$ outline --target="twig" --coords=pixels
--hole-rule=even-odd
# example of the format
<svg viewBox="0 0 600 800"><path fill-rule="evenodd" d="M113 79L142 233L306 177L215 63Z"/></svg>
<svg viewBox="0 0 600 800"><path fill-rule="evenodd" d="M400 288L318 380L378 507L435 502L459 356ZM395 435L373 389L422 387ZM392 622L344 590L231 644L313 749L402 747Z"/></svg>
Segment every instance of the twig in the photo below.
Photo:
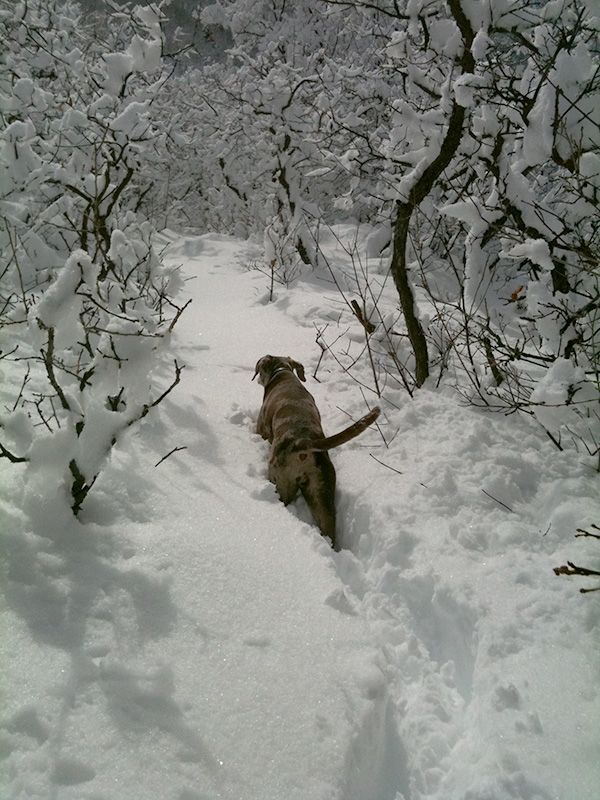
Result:
<svg viewBox="0 0 600 800"><path fill-rule="evenodd" d="M355 299L350 300L351 309L355 316L363 327L368 335L372 334L375 330L376 326L367 319L364 313Z"/></svg>
<svg viewBox="0 0 600 800"><path fill-rule="evenodd" d="M56 394L60 400L62 408L67 411L71 410L70 404L67 400L62 388L57 379L54 369L54 350L55 332L54 327L48 326L39 318L37 318L38 326L47 333L47 350L41 349L42 358L46 369L46 373L49 381Z"/></svg>
<svg viewBox="0 0 600 800"><path fill-rule="evenodd" d="M20 400L22 399L24 389L29 379L31 367L30 363L28 363L26 372L23 378L21 386L17 397L13 405L12 409L13 413L16 410Z"/></svg>
<svg viewBox="0 0 600 800"><path fill-rule="evenodd" d="M372 458L378 463L383 466L400 475L403 475L403 473L397 469L385 463L376 457L371 453L370 456Z"/></svg>
<svg viewBox="0 0 600 800"><path fill-rule="evenodd" d="M512 513L514 513L513 509L497 498L492 495L484 489L482 487L481 491L487 496L491 499L492 499Z"/></svg>
<svg viewBox="0 0 600 800"><path fill-rule="evenodd" d="M562 566L553 568L555 575L570 575L593 576L600 576L600 571L599 571L577 566L573 562L567 561L567 565L562 565Z"/></svg>
<svg viewBox="0 0 600 800"><path fill-rule="evenodd" d="M27 462L29 459L25 457L20 457L15 455L0 443L0 457L4 457L8 459L12 463L20 463Z"/></svg>
<svg viewBox="0 0 600 800"><path fill-rule="evenodd" d="M125 427L129 427L144 418L149 412L153 408L162 402L169 393L177 386L180 381L181 373L185 366L186 365L179 365L177 361L174 359L175 376L170 384L164 392L151 403L144 404L140 413L135 417L128 421Z"/></svg>
<svg viewBox="0 0 600 800"><path fill-rule="evenodd" d="M313 378L318 382L320 382L317 377L317 373L323 358L327 349L327 347L321 340L324 333L328 326L328 322L327 324L321 328L317 328L317 334L315 340L321 351L321 353L313 373Z"/></svg>
<svg viewBox="0 0 600 800"><path fill-rule="evenodd" d="M174 453L179 451L186 450L188 446L178 446L180 447L175 447L159 460L154 466L157 467Z"/></svg>
<svg viewBox="0 0 600 800"><path fill-rule="evenodd" d="M585 530L577 528L577 532L574 537L576 538L589 537L594 538L600 540L600 534L593 533ZM598 526L592 523L591 527L597 529L595 530L600 530Z"/></svg>
<svg viewBox="0 0 600 800"><path fill-rule="evenodd" d="M499 366L495 357L489 337L483 335L482 342L485 354L497 387L499 386L505 381L504 375Z"/></svg>
<svg viewBox="0 0 600 800"><path fill-rule="evenodd" d="M169 334L173 329L175 325L185 310L190 304L192 301L191 297L182 307L179 307L177 311L168 328Z"/></svg>

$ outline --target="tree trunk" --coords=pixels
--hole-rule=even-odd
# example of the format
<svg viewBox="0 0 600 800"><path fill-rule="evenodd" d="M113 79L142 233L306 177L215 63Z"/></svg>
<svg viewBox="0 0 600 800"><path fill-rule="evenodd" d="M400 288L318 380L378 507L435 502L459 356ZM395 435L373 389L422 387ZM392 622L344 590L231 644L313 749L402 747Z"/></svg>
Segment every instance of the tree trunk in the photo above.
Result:
<svg viewBox="0 0 600 800"><path fill-rule="evenodd" d="M415 312L413 292L409 281L406 260L406 249L409 225L413 207L407 207L407 203L398 203L393 240L393 249L391 263L391 272L399 295L400 303L406 324L409 339L414 353L416 366L415 379L417 387L422 386L429 374L429 364L427 342L422 326Z"/></svg>
<svg viewBox="0 0 600 800"><path fill-rule="evenodd" d="M416 368L415 378L417 387L422 386L429 374L429 367L427 343L423 329L415 312L414 297L408 276L406 253L409 229L412 213L433 188L437 179L448 165L456 152L460 143L466 110L454 101L448 122L448 127L438 155L424 170L414 185L407 199L397 203L394 227L393 248L391 263L391 272L399 295L400 303L407 327L408 336L415 356ZM474 35L469 21L463 11L459 0L448 0L449 7L463 38L463 52L460 62L463 74L473 72L475 64L471 51Z"/></svg>

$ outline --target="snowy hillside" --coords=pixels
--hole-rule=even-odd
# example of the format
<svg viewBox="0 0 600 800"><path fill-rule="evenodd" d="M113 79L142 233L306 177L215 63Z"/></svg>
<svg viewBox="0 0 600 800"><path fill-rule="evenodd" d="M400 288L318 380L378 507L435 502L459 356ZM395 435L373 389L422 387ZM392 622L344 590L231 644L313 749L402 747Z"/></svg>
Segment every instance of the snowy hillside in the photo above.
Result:
<svg viewBox="0 0 600 800"><path fill-rule="evenodd" d="M285 509L266 478L267 446L254 430L263 390L251 381L255 360L267 353L290 355L302 362L329 434L366 411L361 388L327 352L313 377L321 351L315 343L316 328L340 319L339 296L331 282L309 276L288 289L278 287L270 304L266 275L246 268L255 255L250 244L224 235L169 238L168 261L182 265L192 302L173 333L173 354L185 365L180 384L141 424L122 435L77 520L67 507L51 461L39 460L24 486L22 467L0 459L0 532L4 559L2 625L1 797L6 800L517 800L597 800L600 785L598 649L599 595L580 596L581 578L555 578L551 569L569 559L589 563L596 555L593 541L571 538L577 529L600 521L596 472L574 451L559 452L529 418L488 414L465 404L450 390L427 385L411 398L398 388L385 390L379 425L332 454L338 473L341 552L334 554L315 528L301 500ZM322 244L336 270L345 265L343 250L324 238ZM352 348L355 331L349 329L338 349Z"/></svg>

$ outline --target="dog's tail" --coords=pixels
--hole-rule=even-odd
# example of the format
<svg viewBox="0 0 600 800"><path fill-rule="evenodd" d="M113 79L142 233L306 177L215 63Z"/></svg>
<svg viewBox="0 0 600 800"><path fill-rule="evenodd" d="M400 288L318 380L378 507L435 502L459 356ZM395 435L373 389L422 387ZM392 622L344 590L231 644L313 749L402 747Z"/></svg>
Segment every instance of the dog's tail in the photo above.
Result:
<svg viewBox="0 0 600 800"><path fill-rule="evenodd" d="M380 413L380 407L374 407L371 411L348 427L336 434L329 437L318 439L305 439L295 442L292 450L296 452L303 451L325 451L333 449L349 441L359 435L377 419Z"/></svg>

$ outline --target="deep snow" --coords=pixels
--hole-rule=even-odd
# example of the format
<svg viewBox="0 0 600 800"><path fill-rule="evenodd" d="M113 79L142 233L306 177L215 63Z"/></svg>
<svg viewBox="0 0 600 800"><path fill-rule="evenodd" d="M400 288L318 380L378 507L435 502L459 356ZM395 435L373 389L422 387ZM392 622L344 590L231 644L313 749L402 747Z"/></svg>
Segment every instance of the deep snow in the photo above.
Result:
<svg viewBox="0 0 600 800"><path fill-rule="evenodd" d="M59 501L52 463L43 463L23 481L23 468L0 461L0 532L5 563L1 648L3 695L0 729L3 798L10 800L292 800L596 800L600 795L600 710L598 642L600 594L579 595L580 579L553 576L551 568L569 559L586 564L598 558L593 541L572 539L576 529L600 522L597 473L575 452L560 453L528 419L494 415L466 406L449 389L428 387L413 397L388 388L379 425L333 454L338 473L341 553L333 553L314 527L302 501L284 509L266 478L266 445L253 431L263 389L250 381L256 360L266 353L293 355L312 375L321 352L315 343L316 324L353 328L331 283L310 276L269 301L266 275L246 268L256 254L248 243L211 233L203 236L169 237L168 259L183 264L193 302L175 330L173 352L186 365L180 386L140 426L123 437L77 522ZM315 395L329 434L367 410L360 389L327 354L307 388ZM344 259L332 238L329 252L334 264ZM174 447L186 448L153 466Z"/></svg>

